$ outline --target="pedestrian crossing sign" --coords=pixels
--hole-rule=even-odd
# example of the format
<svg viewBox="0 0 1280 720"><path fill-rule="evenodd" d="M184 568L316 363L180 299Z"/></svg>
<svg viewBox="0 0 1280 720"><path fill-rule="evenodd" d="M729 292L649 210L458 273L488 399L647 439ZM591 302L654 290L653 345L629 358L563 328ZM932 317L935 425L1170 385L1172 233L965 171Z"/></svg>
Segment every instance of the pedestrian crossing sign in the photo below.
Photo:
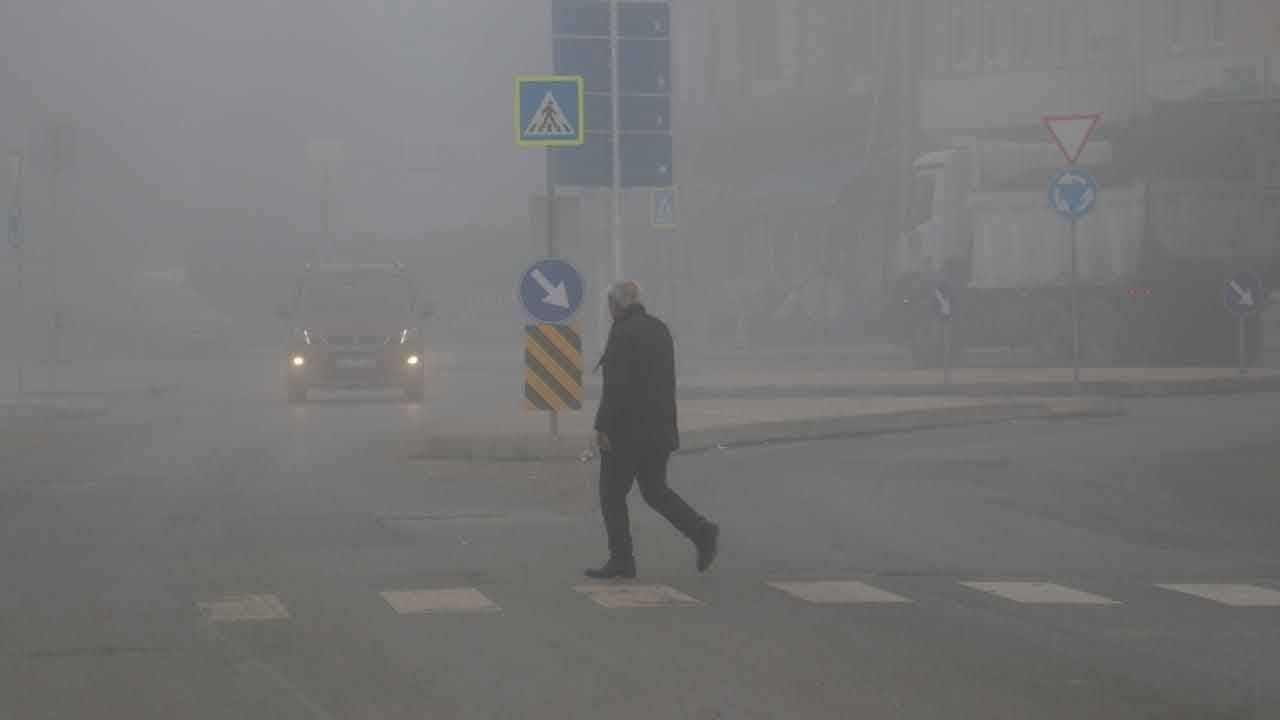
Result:
<svg viewBox="0 0 1280 720"><path fill-rule="evenodd" d="M521 76L516 78L515 116L517 145L528 147L562 147L583 145L585 137L584 118L584 84L581 76Z"/></svg>

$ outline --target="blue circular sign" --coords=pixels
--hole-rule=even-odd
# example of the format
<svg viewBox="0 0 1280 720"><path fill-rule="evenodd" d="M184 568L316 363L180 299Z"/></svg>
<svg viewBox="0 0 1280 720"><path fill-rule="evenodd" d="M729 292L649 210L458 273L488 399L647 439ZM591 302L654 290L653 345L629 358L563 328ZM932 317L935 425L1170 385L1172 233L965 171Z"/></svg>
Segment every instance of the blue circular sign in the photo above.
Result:
<svg viewBox="0 0 1280 720"><path fill-rule="evenodd" d="M521 277L519 285L520 300L528 315L539 323L562 324L572 319L581 307L585 294L585 284L583 277L572 264L557 258L547 258L532 265Z"/></svg>
<svg viewBox="0 0 1280 720"><path fill-rule="evenodd" d="M1061 216L1070 220L1076 220L1089 214L1096 206L1099 190L1097 180L1088 172L1073 168L1057 173L1049 184L1049 206Z"/></svg>
<svg viewBox="0 0 1280 720"><path fill-rule="evenodd" d="M1265 290L1259 277L1251 272L1240 272L1233 276L1227 283L1224 289L1223 300L1228 309L1238 315L1247 315L1260 310L1265 300Z"/></svg>

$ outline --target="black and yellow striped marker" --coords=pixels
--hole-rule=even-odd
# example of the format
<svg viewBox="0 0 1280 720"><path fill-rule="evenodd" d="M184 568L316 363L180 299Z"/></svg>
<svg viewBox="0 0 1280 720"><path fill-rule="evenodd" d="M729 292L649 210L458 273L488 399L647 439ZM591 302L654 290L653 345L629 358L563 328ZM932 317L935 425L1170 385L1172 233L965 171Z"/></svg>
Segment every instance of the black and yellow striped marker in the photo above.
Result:
<svg viewBox="0 0 1280 720"><path fill-rule="evenodd" d="M581 410L583 406L583 361L581 332L576 326L547 324L526 327L525 370L525 409L534 411L560 412L570 410Z"/></svg>

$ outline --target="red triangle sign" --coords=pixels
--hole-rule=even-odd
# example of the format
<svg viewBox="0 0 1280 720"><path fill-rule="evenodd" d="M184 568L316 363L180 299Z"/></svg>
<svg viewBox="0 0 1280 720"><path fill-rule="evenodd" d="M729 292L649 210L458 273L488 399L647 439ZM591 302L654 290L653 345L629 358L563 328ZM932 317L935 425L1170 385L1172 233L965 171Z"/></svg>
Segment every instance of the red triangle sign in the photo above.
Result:
<svg viewBox="0 0 1280 720"><path fill-rule="evenodd" d="M1073 164L1077 162L1088 142L1101 120L1101 114L1080 114L1061 116L1047 116L1043 118L1043 122L1061 150L1068 163Z"/></svg>

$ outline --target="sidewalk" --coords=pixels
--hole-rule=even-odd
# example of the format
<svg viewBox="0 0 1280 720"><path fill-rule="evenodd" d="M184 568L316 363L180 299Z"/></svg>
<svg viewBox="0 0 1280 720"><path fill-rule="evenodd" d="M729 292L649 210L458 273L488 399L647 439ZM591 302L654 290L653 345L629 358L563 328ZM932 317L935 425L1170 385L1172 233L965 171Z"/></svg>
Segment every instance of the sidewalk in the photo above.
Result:
<svg viewBox="0 0 1280 720"><path fill-rule="evenodd" d="M681 403L682 451L693 452L726 446L809 440L1023 419L1118 415L1123 410L1117 402L1098 399L1027 399L1007 400L943 397L921 398L884 397L808 398L779 399L709 398ZM514 412L485 417L432 419L426 425L425 446L417 459L492 460L528 460L585 458L594 436L590 411L561 415L559 441L549 438L548 419L545 414Z"/></svg>
<svg viewBox="0 0 1280 720"><path fill-rule="evenodd" d="M1032 369L980 369L966 368L952 371L949 384L944 385L941 370L750 370L707 372L680 378L681 397L829 397L863 395L995 397L1016 396L1070 396L1072 387L1072 371L1068 368ZM1091 396L1134 397L1272 391L1280 391L1280 369L1254 369L1242 378L1234 368L1102 368L1083 370L1081 376L1081 394Z"/></svg>

